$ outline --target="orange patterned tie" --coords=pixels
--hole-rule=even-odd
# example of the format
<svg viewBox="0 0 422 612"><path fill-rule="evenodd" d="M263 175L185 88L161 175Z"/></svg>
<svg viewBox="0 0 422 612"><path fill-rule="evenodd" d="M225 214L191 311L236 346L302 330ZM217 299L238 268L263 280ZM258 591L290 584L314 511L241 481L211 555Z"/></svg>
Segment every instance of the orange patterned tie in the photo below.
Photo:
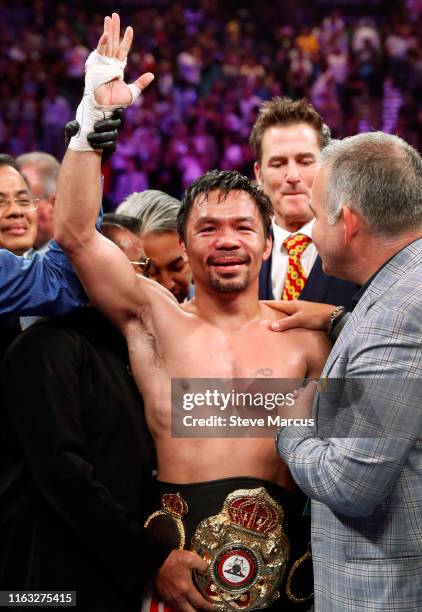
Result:
<svg viewBox="0 0 422 612"><path fill-rule="evenodd" d="M308 246L313 241L308 236L298 233L298 234L288 236L283 243L283 247L288 251L288 269L282 296L282 300L294 300L298 298L305 284L307 277L300 262L300 257Z"/></svg>

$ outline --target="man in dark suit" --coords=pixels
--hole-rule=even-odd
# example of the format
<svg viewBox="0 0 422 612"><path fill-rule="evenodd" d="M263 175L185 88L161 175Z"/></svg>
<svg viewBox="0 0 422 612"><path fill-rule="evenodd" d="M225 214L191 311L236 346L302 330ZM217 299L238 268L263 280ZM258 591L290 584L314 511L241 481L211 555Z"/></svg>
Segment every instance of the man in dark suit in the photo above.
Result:
<svg viewBox="0 0 422 612"><path fill-rule="evenodd" d="M22 334L9 349L0 372L2 395L0 414L0 590L76 591L76 610L94 612L136 612L140 610L143 584L166 557L166 552L152 543L143 525L143 505L147 499L154 463L154 454L143 411L142 401L130 372L125 341L111 323L93 308L84 308L66 316L35 324ZM105 223L103 232L112 237L110 230L119 230L119 246L130 259L136 271L145 273L147 260L140 238L114 220Z"/></svg>
<svg viewBox="0 0 422 612"><path fill-rule="evenodd" d="M313 214L309 207L310 194L317 167L317 159L320 151L330 141L330 131L314 108L306 101L278 97L262 104L257 121L253 127L250 139L256 158L254 169L257 182L270 199L274 208L272 253L269 259L263 262L260 275L260 299L301 299L350 307L357 287L354 283L338 279L323 272L320 258L312 241Z"/></svg>

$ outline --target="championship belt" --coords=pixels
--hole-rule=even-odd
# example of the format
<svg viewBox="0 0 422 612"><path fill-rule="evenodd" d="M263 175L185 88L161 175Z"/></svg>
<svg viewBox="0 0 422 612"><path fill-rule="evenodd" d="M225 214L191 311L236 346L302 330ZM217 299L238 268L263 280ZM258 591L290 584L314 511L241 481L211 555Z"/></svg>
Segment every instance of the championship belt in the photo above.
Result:
<svg viewBox="0 0 422 612"><path fill-rule="evenodd" d="M268 607L279 597L278 587L283 580L289 558L290 544L283 530L284 512L282 508L267 492L264 487L253 489L239 489L227 495L220 513L202 520L197 527L193 537L191 550L199 554L208 564L208 569L204 574L194 573L195 581L202 594L220 611L240 610L245 611Z"/></svg>

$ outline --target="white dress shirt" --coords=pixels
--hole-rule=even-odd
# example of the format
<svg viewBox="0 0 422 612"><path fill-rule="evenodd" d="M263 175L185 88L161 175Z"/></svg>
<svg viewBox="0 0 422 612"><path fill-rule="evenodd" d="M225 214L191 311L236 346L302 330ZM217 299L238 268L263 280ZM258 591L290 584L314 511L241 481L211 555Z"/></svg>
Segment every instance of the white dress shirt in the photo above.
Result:
<svg viewBox="0 0 422 612"><path fill-rule="evenodd" d="M305 235L311 238L313 224L316 220L312 219L296 232L290 232L277 225L273 219L272 227L274 235L272 254L271 278L273 295L275 299L281 299L288 267L288 254L285 248L282 246L285 239L292 235L300 233ZM301 256L300 261L306 275L308 276L317 257L317 252L313 243L310 243Z"/></svg>

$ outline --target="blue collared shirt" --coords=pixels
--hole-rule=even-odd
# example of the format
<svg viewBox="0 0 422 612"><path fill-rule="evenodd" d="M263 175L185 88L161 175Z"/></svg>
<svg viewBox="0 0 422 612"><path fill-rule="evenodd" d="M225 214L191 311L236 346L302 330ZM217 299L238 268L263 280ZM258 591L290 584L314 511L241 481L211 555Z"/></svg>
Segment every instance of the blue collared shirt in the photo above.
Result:
<svg viewBox="0 0 422 612"><path fill-rule="evenodd" d="M0 248L0 315L10 314L21 315L40 315L47 316L64 314L87 303L87 297L69 261L55 240L51 242L47 251L43 256L35 252L30 260L17 256L6 250Z"/></svg>
<svg viewBox="0 0 422 612"><path fill-rule="evenodd" d="M6 250L0 248L0 315L12 314L17 316L26 315L48 316L62 315L87 304L88 299L70 262L56 241L51 240L45 252L39 253L35 252L30 259L23 257L17 256ZM96 222L97 231L101 225L103 212L101 205ZM101 176L101 189L103 190L103 176Z"/></svg>

